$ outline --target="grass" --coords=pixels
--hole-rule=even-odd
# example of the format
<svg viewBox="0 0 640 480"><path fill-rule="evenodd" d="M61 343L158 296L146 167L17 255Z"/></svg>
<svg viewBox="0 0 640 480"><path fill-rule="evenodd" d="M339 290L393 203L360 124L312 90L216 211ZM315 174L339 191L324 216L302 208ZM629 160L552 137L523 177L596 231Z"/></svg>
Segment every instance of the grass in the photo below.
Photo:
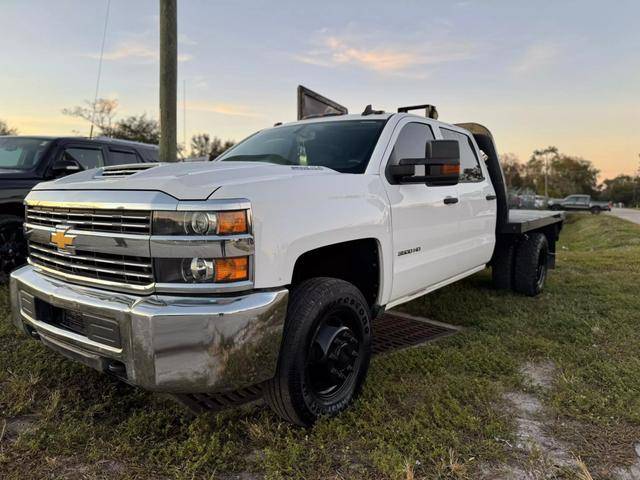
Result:
<svg viewBox="0 0 640 480"><path fill-rule="evenodd" d="M263 478L476 478L482 466L513 462L517 453L507 447L515 442L515 420L503 403L502 393L515 389L527 389L519 369L525 362L552 361L558 368L551 387L542 397L554 435L571 445L572 454L581 459L595 478L606 478L606 470L614 465L628 465L634 461L633 442L640 439L640 330L637 326L640 307L640 227L610 216L570 216L558 253L558 267L551 275L545 292L535 299L492 290L487 271L403 306L406 311L466 327L462 333L428 345L375 358L362 396L351 409L335 419L322 420L308 431L285 424L261 404L193 418L168 399L127 386L53 354L38 343L16 333L8 321L0 321L0 477L143 478ZM8 312L7 291L0 289L0 312Z"/></svg>

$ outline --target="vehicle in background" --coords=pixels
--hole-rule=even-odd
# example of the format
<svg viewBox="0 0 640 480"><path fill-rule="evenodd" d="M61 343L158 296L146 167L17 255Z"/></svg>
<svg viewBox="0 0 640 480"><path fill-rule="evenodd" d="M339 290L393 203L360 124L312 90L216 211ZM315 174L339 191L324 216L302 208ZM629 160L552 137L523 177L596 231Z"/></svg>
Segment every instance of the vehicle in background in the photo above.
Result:
<svg viewBox="0 0 640 480"><path fill-rule="evenodd" d="M282 418L302 426L343 411L362 388L370 360L374 317L387 310L492 266L494 287L533 296L541 292L549 270L555 263L555 248L565 215L560 212L509 210L503 174L491 132L481 125L440 123L432 106L402 107L395 114L376 111L369 106L358 116L322 110L320 114L302 115L300 121L267 128L233 147L214 161L105 168L37 185L26 199L29 265L11 273L12 318L17 328L57 352L143 388L174 394L197 411L261 394ZM427 110L427 118L406 113L418 108Z"/></svg>
<svg viewBox="0 0 640 480"><path fill-rule="evenodd" d="M26 246L23 235L24 199L31 189L40 182L59 178L69 174L100 167L145 162L158 162L158 146L100 137L92 139L76 137L14 136L0 136L0 279L25 262L26 258Z"/></svg>
<svg viewBox="0 0 640 480"><path fill-rule="evenodd" d="M562 210L569 211L589 211L593 214L598 214L604 211L611 211L611 202L596 201L592 199L590 195L582 195L574 194L559 200L555 199L549 199L549 209L556 211Z"/></svg>

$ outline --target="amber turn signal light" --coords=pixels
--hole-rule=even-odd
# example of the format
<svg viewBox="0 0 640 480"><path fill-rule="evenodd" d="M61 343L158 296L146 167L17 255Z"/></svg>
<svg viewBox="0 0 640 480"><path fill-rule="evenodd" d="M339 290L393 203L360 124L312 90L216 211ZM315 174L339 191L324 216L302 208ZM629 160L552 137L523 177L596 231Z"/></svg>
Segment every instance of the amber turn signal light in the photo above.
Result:
<svg viewBox="0 0 640 480"><path fill-rule="evenodd" d="M248 280L249 276L249 262L248 257L235 257L233 258L221 258L215 259L215 282L231 282Z"/></svg>
<svg viewBox="0 0 640 480"><path fill-rule="evenodd" d="M217 213L218 229L218 234L239 234L248 233L247 211L241 210L239 211L223 211Z"/></svg>
<svg viewBox="0 0 640 480"><path fill-rule="evenodd" d="M455 175L460 173L460 166L459 164L455 165L444 164L441 168L441 173L444 175Z"/></svg>

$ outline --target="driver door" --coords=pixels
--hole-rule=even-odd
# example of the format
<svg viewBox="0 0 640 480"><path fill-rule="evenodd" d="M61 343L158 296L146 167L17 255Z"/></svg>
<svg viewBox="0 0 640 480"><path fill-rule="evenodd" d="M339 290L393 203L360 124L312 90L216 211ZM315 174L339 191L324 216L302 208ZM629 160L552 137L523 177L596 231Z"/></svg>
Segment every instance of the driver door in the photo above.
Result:
<svg viewBox="0 0 640 480"><path fill-rule="evenodd" d="M386 175L384 184L390 201L393 245L393 283L390 303L398 303L436 284L446 280L461 272L457 264L455 243L459 241L459 217L458 186L427 186L423 183L417 184L393 184L393 180ZM393 165L405 158L424 158L426 141L435 139L433 127L429 124L412 119L403 119L396 128L391 140L393 148L383 166ZM423 166L416 169L416 175L424 175L424 171L417 170Z"/></svg>

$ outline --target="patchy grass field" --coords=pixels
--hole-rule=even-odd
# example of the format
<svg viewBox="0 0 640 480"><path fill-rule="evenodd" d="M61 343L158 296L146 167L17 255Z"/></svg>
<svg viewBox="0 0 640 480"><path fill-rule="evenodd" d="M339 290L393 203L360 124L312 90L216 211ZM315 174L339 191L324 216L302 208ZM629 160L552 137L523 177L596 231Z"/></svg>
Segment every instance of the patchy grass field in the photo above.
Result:
<svg viewBox="0 0 640 480"><path fill-rule="evenodd" d="M466 327L462 333L432 344L375 358L364 392L353 408L338 418L322 421L308 431L283 423L261 404L194 419L169 400L132 388L55 355L36 342L18 335L8 321L7 288L0 289L0 326L0 478L290 478L589 478L628 478L640 469L634 447L640 436L640 227L610 216L571 216L559 249L558 268L551 274L545 294L533 299L491 290L488 271L404 306L406 311Z"/></svg>

